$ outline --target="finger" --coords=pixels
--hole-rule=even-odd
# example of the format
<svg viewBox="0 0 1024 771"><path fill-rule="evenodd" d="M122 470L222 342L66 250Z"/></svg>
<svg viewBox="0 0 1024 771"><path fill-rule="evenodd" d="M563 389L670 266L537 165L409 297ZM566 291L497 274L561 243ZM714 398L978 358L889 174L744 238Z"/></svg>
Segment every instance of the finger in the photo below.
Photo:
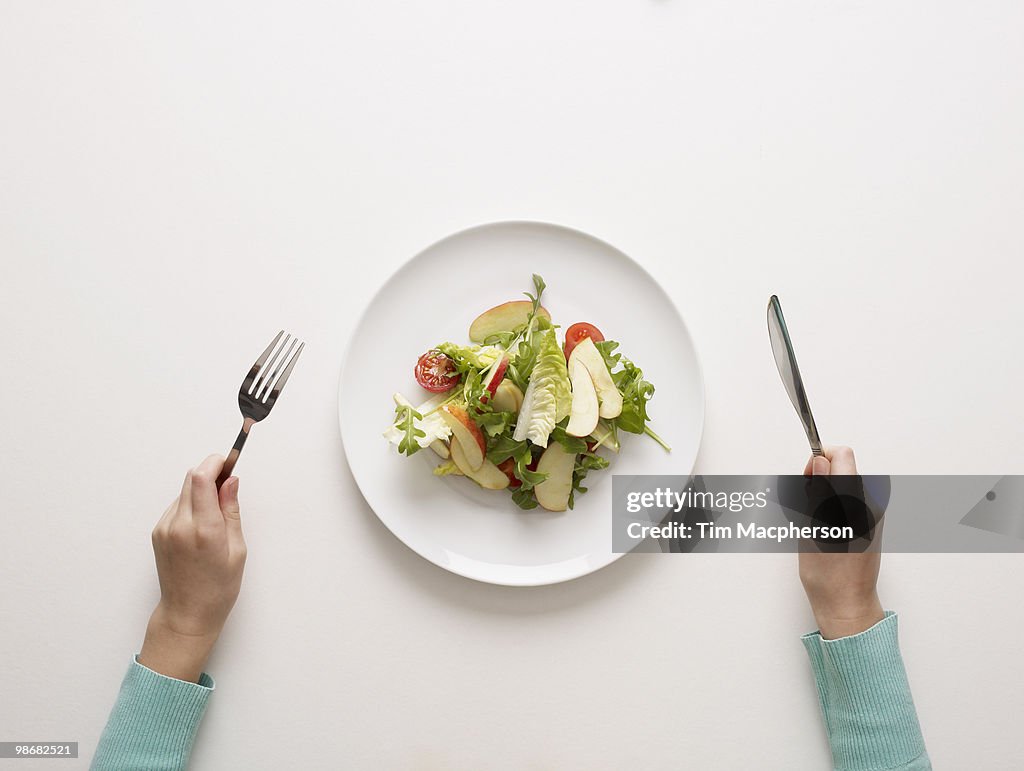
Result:
<svg viewBox="0 0 1024 771"><path fill-rule="evenodd" d="M219 505L228 531L229 539L236 542L245 543L242 539L242 528L240 518L240 507L238 497L239 481L237 477L232 476L225 480L219 491Z"/></svg>
<svg viewBox="0 0 1024 771"><path fill-rule="evenodd" d="M169 524L175 513L178 507L180 498L175 498L164 511L157 524L156 529L166 528Z"/></svg>
<svg viewBox="0 0 1024 771"><path fill-rule="evenodd" d="M829 459L824 456L816 456L812 458L811 467L811 474L814 476L829 476L831 472L831 465Z"/></svg>
<svg viewBox="0 0 1024 771"><path fill-rule="evenodd" d="M180 520L190 521L192 514L191 494L192 486L192 471L191 469L186 473L178 499L172 504L173 508L167 524Z"/></svg>
<svg viewBox="0 0 1024 771"><path fill-rule="evenodd" d="M225 520L231 520L240 521L240 507L238 499L238 493L239 481L237 477L231 476L224 482L219 492L219 506Z"/></svg>
<svg viewBox="0 0 1024 771"><path fill-rule="evenodd" d="M815 456L811 455L808 460L805 466L803 473L804 476L807 477L812 475L813 467L813 463Z"/></svg>
<svg viewBox="0 0 1024 771"><path fill-rule="evenodd" d="M856 475L857 471L854 454L851 448L843 446L828 447L829 452L828 456L830 461L831 473L837 475Z"/></svg>
<svg viewBox="0 0 1024 771"><path fill-rule="evenodd" d="M224 462L224 457L217 455L210 455L202 463L191 472L191 488L192 518L197 524L222 525L222 520L217 492L216 481Z"/></svg>

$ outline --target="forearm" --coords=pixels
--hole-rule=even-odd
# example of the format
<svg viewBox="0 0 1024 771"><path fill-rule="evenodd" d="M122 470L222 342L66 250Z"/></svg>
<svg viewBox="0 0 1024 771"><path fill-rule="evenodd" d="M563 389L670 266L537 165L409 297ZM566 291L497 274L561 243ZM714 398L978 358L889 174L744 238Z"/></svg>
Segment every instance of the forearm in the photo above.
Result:
<svg viewBox="0 0 1024 771"><path fill-rule="evenodd" d="M225 462L220 456L210 456L185 476L180 495L169 505L153 530L152 540L162 596L149 621L142 650L130 666L93 759L92 769L154 769L161 771L186 768L196 733L215 683L202 671L237 597L247 554L241 527L237 478L229 477L219 488L216 482Z"/></svg>
<svg viewBox="0 0 1024 771"><path fill-rule="evenodd" d="M862 633L836 639L824 639L818 631L802 638L811 661L817 683L819 699L832 750L834 767L842 771L876 771L882 769L904 769L908 771L920 771L931 768L918 721L898 643L896 615L888 612L882 620Z"/></svg>

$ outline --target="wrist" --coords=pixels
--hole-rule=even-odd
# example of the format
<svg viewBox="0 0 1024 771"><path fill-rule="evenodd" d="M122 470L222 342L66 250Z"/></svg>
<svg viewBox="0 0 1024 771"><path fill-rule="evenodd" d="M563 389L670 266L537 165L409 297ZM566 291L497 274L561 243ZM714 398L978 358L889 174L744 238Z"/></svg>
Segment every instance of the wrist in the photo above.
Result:
<svg viewBox="0 0 1024 771"><path fill-rule="evenodd" d="M138 660L140 664L162 675L190 682L198 682L219 635L219 630L206 632L188 629L183 625L175 623L173 616L162 605L158 605L151 616L147 626L145 638Z"/></svg>
<svg viewBox="0 0 1024 771"><path fill-rule="evenodd" d="M855 601L848 601L840 603L812 603L812 610L822 638L828 640L851 636L865 631L884 619L885 613L877 594Z"/></svg>

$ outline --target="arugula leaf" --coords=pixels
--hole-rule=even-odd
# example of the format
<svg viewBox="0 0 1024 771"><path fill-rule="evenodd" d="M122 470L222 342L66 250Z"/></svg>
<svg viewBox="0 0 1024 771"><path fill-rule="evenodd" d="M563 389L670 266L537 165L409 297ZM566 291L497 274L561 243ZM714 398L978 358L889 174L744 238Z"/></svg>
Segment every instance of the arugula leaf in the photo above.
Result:
<svg viewBox="0 0 1024 771"><path fill-rule="evenodd" d="M487 453L487 459L497 465L511 458L514 460L513 475L522 482L522 486L516 490L532 490L533 487L546 479L548 475L528 468L533 463L534 455L534 449L527 440L516 441L510 434L506 433L498 436L493 443Z"/></svg>
<svg viewBox="0 0 1024 771"><path fill-rule="evenodd" d="M531 344L524 340L519 342L513 353L506 371L506 375L523 393L528 387L529 379L536 362L536 352Z"/></svg>
<svg viewBox="0 0 1024 771"><path fill-rule="evenodd" d="M614 452L619 452L620 445L617 433L617 427L614 420L600 418L596 427L590 438L594 440L595 444L594 450L605 445Z"/></svg>
<svg viewBox="0 0 1024 771"><path fill-rule="evenodd" d="M562 445L567 452L574 454L578 454L587 452L587 442L583 438L571 436L566 433L564 425L558 424L552 431L550 438Z"/></svg>
<svg viewBox="0 0 1024 771"><path fill-rule="evenodd" d="M487 459L496 465L501 463L509 458L519 455L527 448L527 441L515 441L509 432L498 436L487 452Z"/></svg>
<svg viewBox="0 0 1024 771"><path fill-rule="evenodd" d="M650 419L647 410L647 403L656 391L653 384L644 379L642 370L630 360L616 351L618 343L614 341L603 341L595 344L609 369L613 381L623 398L622 413L616 418L608 422L611 430L621 429L634 434L647 434L667 451L671 451L670 446L647 425ZM621 364L621 369L613 372L613 367Z"/></svg>
<svg viewBox="0 0 1024 771"><path fill-rule="evenodd" d="M462 396L465 403L467 412L474 421L491 436L496 436L504 432L509 425L515 421L515 413L495 412L491 403L491 394L484 384L484 377L486 372L470 368L463 377Z"/></svg>
<svg viewBox="0 0 1024 771"><path fill-rule="evenodd" d="M473 417L475 421L489 436L496 437L506 433L516 418L515 412L485 412L483 411Z"/></svg>
<svg viewBox="0 0 1024 771"><path fill-rule="evenodd" d="M523 392L528 388L529 379L536 362L536 352L531 344L522 339L512 353L505 375Z"/></svg>
<svg viewBox="0 0 1024 771"><path fill-rule="evenodd" d="M589 471L608 468L609 464L608 459L591 452L585 452L577 456L573 471L572 484L568 505L570 509L574 507L574 499L577 492L584 495L588 489L581 484Z"/></svg>
<svg viewBox="0 0 1024 771"><path fill-rule="evenodd" d="M537 355L531 343L534 330L550 329L552 325L548 318L537 315L540 305L540 299L547 285L537 273L532 275L535 293L523 292L531 301L532 307L525 323L510 332L497 333L488 338L488 342L493 342L502 345L510 355L510 360L506 375L525 393Z"/></svg>
<svg viewBox="0 0 1024 771"><path fill-rule="evenodd" d="M622 357L621 353L614 353L619 346L618 342L610 340L604 341L596 342L595 346L601 354L610 373L614 370Z"/></svg>
<svg viewBox="0 0 1024 771"><path fill-rule="evenodd" d="M541 348L531 335L519 341L514 350L509 350L512 355L505 375L523 391L527 391ZM531 323L533 332L542 331L554 328L550 320L544 317L536 317ZM525 332L528 326L524 325L520 329Z"/></svg>
<svg viewBox="0 0 1024 771"><path fill-rule="evenodd" d="M512 341L516 339L524 327L519 327L511 331L496 332L489 336L484 341L485 345L499 346L508 351Z"/></svg>
<svg viewBox="0 0 1024 771"><path fill-rule="evenodd" d="M537 508L538 504L534 493L532 489L524 489L521 487L514 490L511 497L514 503L522 509L528 510Z"/></svg>
<svg viewBox="0 0 1024 771"><path fill-rule="evenodd" d="M540 305L540 300L546 285L541 276L533 273L532 278L536 294L536 295L526 292L523 293L532 301L533 310L531 315L536 315L537 312Z"/></svg>
<svg viewBox="0 0 1024 771"><path fill-rule="evenodd" d="M532 490L534 486L544 481L548 477L547 473L531 470L527 467L533 462L532 451L527 447L515 456L515 465L513 471L514 476L522 482L521 486L518 490Z"/></svg>
<svg viewBox="0 0 1024 771"><path fill-rule="evenodd" d="M463 398L467 405L472 411L477 413L485 411L483 396L485 390L482 377L481 371L471 368L463 375Z"/></svg>
<svg viewBox="0 0 1024 771"><path fill-rule="evenodd" d="M398 446L399 452L410 456L421 449L416 439L426 435L424 431L416 426L415 421L422 420L423 416L410 405L397 405L396 410L396 419L395 424L403 434Z"/></svg>
<svg viewBox="0 0 1024 771"><path fill-rule="evenodd" d="M623 405L622 412L617 419L618 427L628 432L637 434L644 433L645 423L650 419L647 410L647 403L655 391L654 385L643 379L643 371L623 356L621 362L624 368L612 374L613 381L623 397Z"/></svg>

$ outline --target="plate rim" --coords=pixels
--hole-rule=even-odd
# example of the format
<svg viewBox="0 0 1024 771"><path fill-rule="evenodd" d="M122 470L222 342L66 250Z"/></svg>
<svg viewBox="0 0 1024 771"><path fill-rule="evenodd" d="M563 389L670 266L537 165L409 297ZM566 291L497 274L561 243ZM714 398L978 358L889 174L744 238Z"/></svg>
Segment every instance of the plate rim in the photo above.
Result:
<svg viewBox="0 0 1024 771"><path fill-rule="evenodd" d="M370 501L362 484L352 466L342 421L342 402L344 379L348 369L355 338L372 306L395 277L423 255L444 243L476 231L499 227L530 226L560 230L596 242L624 258L660 289L678 318L694 353L699 394L699 427L697 432L696 451L691 468L685 473L692 475L700 454L706 425L706 388L702 360L693 335L676 303L664 288L664 284L656 279L647 268L627 253L604 239L578 228L550 221L530 219L509 219L485 222L460 229L433 241L402 262L377 288L363 306L349 334L342 354L337 384L337 418L339 433L346 464L360 494L378 521L406 548L421 559L449 573L487 585L515 587L533 587L561 584L594 574L614 563L630 552L611 552L608 559L596 565L587 565L583 571L552 579L524 580L506 580L480 577L439 562L410 545L377 511Z"/></svg>

